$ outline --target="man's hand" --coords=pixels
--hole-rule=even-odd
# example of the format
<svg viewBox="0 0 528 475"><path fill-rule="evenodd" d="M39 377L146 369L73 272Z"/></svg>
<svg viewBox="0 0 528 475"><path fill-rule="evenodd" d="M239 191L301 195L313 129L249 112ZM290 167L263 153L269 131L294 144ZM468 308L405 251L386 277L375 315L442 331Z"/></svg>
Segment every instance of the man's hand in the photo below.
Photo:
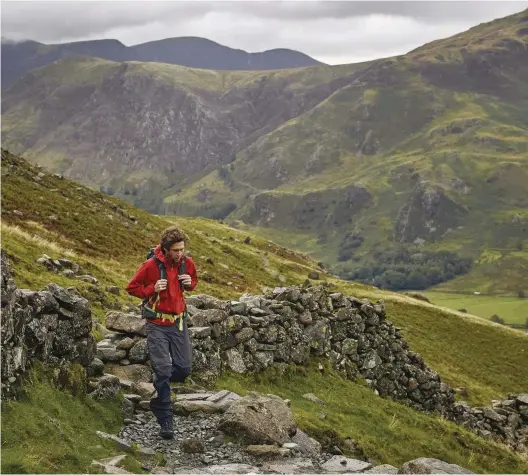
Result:
<svg viewBox="0 0 528 475"><path fill-rule="evenodd" d="M165 279L161 279L156 282L154 289L155 292L159 292L165 290L167 286L167 280Z"/></svg>
<svg viewBox="0 0 528 475"><path fill-rule="evenodd" d="M190 275L186 274L181 274L183 275L178 276L178 279L183 282L184 286L186 287L190 287L192 283L192 280Z"/></svg>

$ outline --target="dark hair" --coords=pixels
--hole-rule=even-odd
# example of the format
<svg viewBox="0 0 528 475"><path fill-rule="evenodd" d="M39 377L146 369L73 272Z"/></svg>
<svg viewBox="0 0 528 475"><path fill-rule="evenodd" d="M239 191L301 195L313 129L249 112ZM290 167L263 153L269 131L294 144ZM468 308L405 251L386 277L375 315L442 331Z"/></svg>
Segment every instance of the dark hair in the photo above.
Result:
<svg viewBox="0 0 528 475"><path fill-rule="evenodd" d="M179 227L175 226L171 226L163 231L160 244L163 250L168 250L175 243L183 241L186 241L187 237L183 231Z"/></svg>

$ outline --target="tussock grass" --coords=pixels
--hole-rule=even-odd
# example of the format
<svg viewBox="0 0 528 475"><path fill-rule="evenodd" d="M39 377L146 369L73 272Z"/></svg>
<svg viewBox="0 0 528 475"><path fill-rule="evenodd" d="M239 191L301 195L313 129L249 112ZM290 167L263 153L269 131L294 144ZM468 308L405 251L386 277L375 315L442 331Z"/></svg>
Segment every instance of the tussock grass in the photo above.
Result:
<svg viewBox="0 0 528 475"><path fill-rule="evenodd" d="M60 243L60 237L55 241L51 241L37 234L32 234L24 230L19 226L15 225L11 225L1 222L1 231L3 236L8 235L14 238L23 240L32 245L35 245L41 248L47 249L52 252L67 257L74 258L78 256L78 254L72 250L64 248ZM44 230L42 226L38 227ZM31 226L34 225L27 223Z"/></svg>

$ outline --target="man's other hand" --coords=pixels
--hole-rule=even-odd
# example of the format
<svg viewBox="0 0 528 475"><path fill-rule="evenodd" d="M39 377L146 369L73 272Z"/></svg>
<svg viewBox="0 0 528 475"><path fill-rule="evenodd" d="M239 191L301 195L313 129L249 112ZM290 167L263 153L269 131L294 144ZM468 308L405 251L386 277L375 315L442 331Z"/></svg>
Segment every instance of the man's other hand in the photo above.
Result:
<svg viewBox="0 0 528 475"><path fill-rule="evenodd" d="M183 274L179 276L178 275L178 279L183 282L184 286L188 287L191 286L192 283L191 276L187 274Z"/></svg>

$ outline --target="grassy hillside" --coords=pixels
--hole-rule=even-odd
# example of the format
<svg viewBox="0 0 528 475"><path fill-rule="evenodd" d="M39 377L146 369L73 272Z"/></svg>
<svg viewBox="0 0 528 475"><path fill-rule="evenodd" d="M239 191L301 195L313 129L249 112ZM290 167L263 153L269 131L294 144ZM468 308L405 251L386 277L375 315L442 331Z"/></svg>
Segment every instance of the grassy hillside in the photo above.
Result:
<svg viewBox="0 0 528 475"><path fill-rule="evenodd" d="M297 211L306 213L306 220L287 229L309 244L301 249L335 266L334 271L344 276L368 268L388 251L403 246L435 252L446 250L474 260L473 271L439 286L445 289L476 290L494 295L513 295L528 285L527 222L528 190L525 185L528 178L528 92L527 41L522 29L525 13L481 27L371 68L377 74L368 81L363 77L336 92L321 104L260 139L237 155L231 175L235 189L238 180L246 185L275 191L262 193L268 197L248 203L232 213L233 217L260 227L267 226L280 233L285 227L281 220L292 193L311 205ZM341 189L344 196L349 185L363 185L373 198L343 213L330 190ZM361 245L348 247L347 238L351 234L362 237ZM478 68L490 70L488 81L484 83ZM390 285L378 272L373 275L385 286ZM285 244L294 244L285 234Z"/></svg>
<svg viewBox="0 0 528 475"><path fill-rule="evenodd" d="M154 216L66 179L48 174L6 151L2 151L2 247L12 259L15 283L22 288L40 289L50 281L65 286L75 285L89 300L96 319L101 321L108 310L138 301L123 294L116 296L104 290L109 285L124 286L144 257L147 249L157 242L160 231L170 223L177 222L188 232L190 239L188 247L197 263L200 280L196 293L206 293L223 298L237 298L244 292L260 293L262 287L303 283L309 271L318 271L331 288L346 294L386 301L388 319L401 328L412 349L422 355L427 365L438 371L444 381L453 386L467 388L469 403L488 404L492 398L504 397L508 392L528 392L528 335L469 315L438 307L410 297L336 279L322 272L311 258L244 231L235 229L207 219ZM243 391L255 388L291 397L295 414L301 426L320 438L354 438L369 457L397 465L407 459L423 456L437 457L472 468L479 473L523 473L528 467L519 457L503 448L482 440L434 417L418 414L398 404L379 398L361 384L342 380L329 369L325 373L332 383L307 367L279 379L268 374L254 380L226 374L218 385ZM116 450L108 446L85 454L70 434L80 429L72 421L73 415L94 410L70 399L56 407L57 389L37 385L20 404L3 405L3 471L25 470L31 473L50 470L86 473L87 458ZM98 286L71 279L46 270L34 261L44 253L54 258L65 257L81 265L85 271L98 279ZM328 402L325 420L299 395L313 391ZM111 407L107 418L93 420L99 430L115 431ZM52 451L43 440L55 440L57 424L65 435ZM49 434L35 439L29 418L41 424L38 434ZM46 422L39 408L51 410L53 420ZM21 459L19 446L22 442L29 448ZM78 455L59 456L55 449ZM27 421L23 432L15 420ZM250 244L242 243L250 235Z"/></svg>
<svg viewBox="0 0 528 475"><path fill-rule="evenodd" d="M187 247L202 275L210 275L200 282L200 291L221 296L225 298L246 292L260 292L262 286L277 286L283 281L290 284L303 282L310 271L318 269L316 262L301 254L278 246L254 235L249 245L242 243L248 234L202 219L175 219L157 217L64 178L41 171L3 149L2 154L2 230L3 246L14 259L16 272L15 280L19 286L42 286L51 279L62 285L71 285L72 279L47 271L44 267L35 274L35 260L44 253L55 259L62 255L75 262L105 285L116 285L123 288L144 259L149 248L159 242L159 235L164 228L176 222L184 228L189 238ZM86 293L93 289L93 285L83 282L76 282ZM122 295L117 300L120 304L138 302ZM115 299L110 295L103 292L106 299Z"/></svg>

